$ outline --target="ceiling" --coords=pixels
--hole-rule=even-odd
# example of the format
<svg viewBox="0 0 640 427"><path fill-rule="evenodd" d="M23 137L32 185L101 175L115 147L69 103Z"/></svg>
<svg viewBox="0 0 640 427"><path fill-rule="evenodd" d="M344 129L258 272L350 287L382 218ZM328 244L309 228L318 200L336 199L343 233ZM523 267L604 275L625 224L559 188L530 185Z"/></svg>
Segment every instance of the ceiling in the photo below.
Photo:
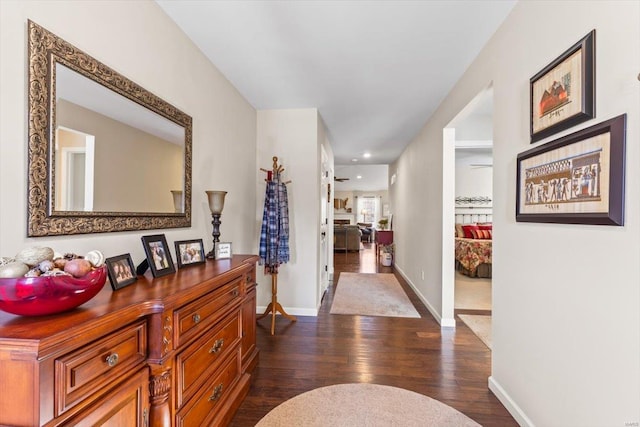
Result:
<svg viewBox="0 0 640 427"><path fill-rule="evenodd" d="M239 91L256 109L317 108L325 123L332 143L336 165L353 164L352 159L357 159L360 164L388 164L395 160L414 137L515 5L516 0L373 1L249 1L155 0Z"/></svg>
<svg viewBox="0 0 640 427"><path fill-rule="evenodd" d="M370 165L360 164L358 165L336 165L334 175L336 178L349 178L344 182L335 181L335 191L353 191L374 192L388 190L388 165Z"/></svg>

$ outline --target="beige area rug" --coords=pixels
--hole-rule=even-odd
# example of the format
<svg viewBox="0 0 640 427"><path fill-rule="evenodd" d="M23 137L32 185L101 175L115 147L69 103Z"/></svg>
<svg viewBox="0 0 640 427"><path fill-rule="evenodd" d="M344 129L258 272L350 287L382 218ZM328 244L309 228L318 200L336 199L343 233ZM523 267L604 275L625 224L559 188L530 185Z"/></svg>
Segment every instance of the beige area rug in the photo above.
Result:
<svg viewBox="0 0 640 427"><path fill-rule="evenodd" d="M490 278L471 278L456 271L455 278L455 301L454 305L455 309L491 310L492 306L492 301L491 288L492 282Z"/></svg>
<svg viewBox="0 0 640 427"><path fill-rule="evenodd" d="M458 316L487 347L491 350L491 316L483 315L468 315L460 314Z"/></svg>
<svg viewBox="0 0 640 427"><path fill-rule="evenodd" d="M343 427L357 426L362 427L414 427L437 426L476 427L480 425L455 409L436 400L414 392L394 387L364 383L362 384L343 384L319 388L299 395L279 405L266 415L255 427L295 426L316 427L338 426Z"/></svg>
<svg viewBox="0 0 640 427"><path fill-rule="evenodd" d="M330 312L332 314L343 314L373 316L399 317L420 318L419 314L414 307L394 275L390 273L367 274L361 273L341 273L338 282Z"/></svg>

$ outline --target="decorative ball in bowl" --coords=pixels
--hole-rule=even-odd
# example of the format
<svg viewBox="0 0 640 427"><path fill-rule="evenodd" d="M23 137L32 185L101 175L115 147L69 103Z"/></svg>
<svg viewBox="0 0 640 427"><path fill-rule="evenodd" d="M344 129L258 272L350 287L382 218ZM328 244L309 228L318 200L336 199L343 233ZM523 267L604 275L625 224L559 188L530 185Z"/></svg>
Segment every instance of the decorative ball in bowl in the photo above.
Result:
<svg viewBox="0 0 640 427"><path fill-rule="evenodd" d="M34 277L0 278L0 310L19 315L28 316L39 316L59 313L73 309L90 300L102 289L106 281L107 273L106 266L103 265L78 278L68 275L58 275Z"/></svg>

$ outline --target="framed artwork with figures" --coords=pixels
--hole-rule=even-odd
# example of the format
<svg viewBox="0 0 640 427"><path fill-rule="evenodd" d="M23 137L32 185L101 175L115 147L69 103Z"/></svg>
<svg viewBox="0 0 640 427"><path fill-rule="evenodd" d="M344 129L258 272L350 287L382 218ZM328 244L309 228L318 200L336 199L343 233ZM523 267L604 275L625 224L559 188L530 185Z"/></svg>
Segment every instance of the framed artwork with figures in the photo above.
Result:
<svg viewBox="0 0 640 427"><path fill-rule="evenodd" d="M625 150L626 128L626 115L621 115L517 155L517 168L516 222L540 222L574 224L624 225Z"/></svg>

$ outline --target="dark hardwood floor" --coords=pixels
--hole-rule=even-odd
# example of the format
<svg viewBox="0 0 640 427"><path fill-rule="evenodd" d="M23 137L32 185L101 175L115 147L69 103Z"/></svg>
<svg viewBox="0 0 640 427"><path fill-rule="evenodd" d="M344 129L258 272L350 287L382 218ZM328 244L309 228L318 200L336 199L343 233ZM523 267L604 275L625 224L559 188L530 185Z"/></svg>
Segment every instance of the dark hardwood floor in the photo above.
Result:
<svg viewBox="0 0 640 427"><path fill-rule="evenodd" d="M515 421L488 388L487 382L490 374L491 352L461 321L456 329L442 329L400 275L390 267L383 267L376 262L371 244L363 244L364 249L359 252L339 253L334 254L335 278L323 300L318 317L299 317L294 324L278 315L275 337L270 335L270 317L258 322L257 343L260 350L259 363L252 378L252 384L248 395L238 410L230 425L234 427L253 426L272 409L286 400L314 388L336 384L365 382L399 387L429 396L455 408L484 426L518 426ZM394 272L412 302L421 315L421 319L335 315L329 313L335 288L340 272Z"/></svg>

